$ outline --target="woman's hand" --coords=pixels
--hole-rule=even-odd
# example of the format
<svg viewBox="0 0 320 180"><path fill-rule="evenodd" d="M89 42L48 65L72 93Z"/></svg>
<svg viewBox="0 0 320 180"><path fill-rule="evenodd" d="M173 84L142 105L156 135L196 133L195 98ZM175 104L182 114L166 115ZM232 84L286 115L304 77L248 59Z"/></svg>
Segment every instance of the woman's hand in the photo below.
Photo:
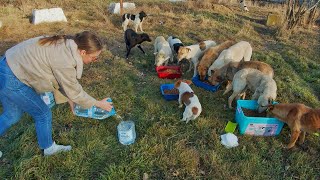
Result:
<svg viewBox="0 0 320 180"><path fill-rule="evenodd" d="M68 100L68 102L70 106L72 112L75 116L74 106L74 102L70 100Z"/></svg>
<svg viewBox="0 0 320 180"><path fill-rule="evenodd" d="M105 99L98 101L97 102L95 105L95 106L107 111L111 111L113 107L113 103L111 102L106 102L108 101L106 100L110 98L106 98Z"/></svg>

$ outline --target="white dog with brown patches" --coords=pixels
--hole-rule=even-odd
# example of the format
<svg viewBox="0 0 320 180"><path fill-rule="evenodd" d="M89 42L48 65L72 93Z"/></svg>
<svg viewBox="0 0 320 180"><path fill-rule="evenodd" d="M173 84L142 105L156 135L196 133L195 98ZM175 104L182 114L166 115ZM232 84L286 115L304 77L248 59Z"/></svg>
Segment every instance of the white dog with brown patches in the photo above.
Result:
<svg viewBox="0 0 320 180"><path fill-rule="evenodd" d="M193 120L197 118L200 114L202 110L202 108L198 98L194 93L190 86L189 86L192 82L189 80L178 80L175 84L175 89L176 87L179 91L179 107L182 108L184 103L185 107L186 105L183 115L183 119L182 117L181 121L186 121L187 124L190 120Z"/></svg>
<svg viewBox="0 0 320 180"><path fill-rule="evenodd" d="M191 61L194 65L194 72L193 76L194 78L197 74L197 68L199 61L199 60L206 50L211 47L216 45L216 42L211 40L205 40L207 41L203 41L198 44L187 46L183 46L179 48L177 58L179 63L181 60L186 59L190 61L189 71L191 71L192 66Z"/></svg>

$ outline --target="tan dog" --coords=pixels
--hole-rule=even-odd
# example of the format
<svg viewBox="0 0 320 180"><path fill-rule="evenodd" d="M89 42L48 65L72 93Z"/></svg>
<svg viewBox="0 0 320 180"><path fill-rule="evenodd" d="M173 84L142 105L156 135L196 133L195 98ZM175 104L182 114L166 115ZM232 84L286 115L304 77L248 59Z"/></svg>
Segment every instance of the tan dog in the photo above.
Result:
<svg viewBox="0 0 320 180"><path fill-rule="evenodd" d="M229 40L210 48L206 50L199 63L197 68L198 68L199 79L202 81L204 81L208 70L211 65L216 59L223 50L228 48L234 44L234 42Z"/></svg>
<svg viewBox="0 0 320 180"><path fill-rule="evenodd" d="M224 94L232 89L232 81L235 74L240 70L245 68L249 68L256 69L260 71L264 74L269 75L272 79L274 75L274 73L273 69L269 64L259 61L243 61L239 62L231 62L221 68L214 71L212 71L212 76L209 77L208 80L212 85L216 85L221 82L225 81L229 82L227 84L226 90Z"/></svg>
<svg viewBox="0 0 320 180"><path fill-rule="evenodd" d="M277 93L277 86L275 81L269 76L264 74L260 71L255 69L249 68L245 68L241 70L240 70L235 74L232 83L233 94L230 96L228 100L228 104L230 109L232 108L232 102L235 97L238 97L248 89L250 89L253 93L252 98L253 100L257 100L258 105L258 112L260 113L266 110L270 100L271 101L272 101L276 99Z"/></svg>
<svg viewBox="0 0 320 180"><path fill-rule="evenodd" d="M298 138L299 138L299 144L303 143L305 139L305 134L306 132L311 133L319 132L320 130L320 109L313 109L309 107L304 105L305 104L293 103L287 104L283 103L283 104L268 105L268 109L271 114L275 117L284 122L288 125L291 131L291 135L290 142L287 147L288 149L292 148L295 144Z"/></svg>

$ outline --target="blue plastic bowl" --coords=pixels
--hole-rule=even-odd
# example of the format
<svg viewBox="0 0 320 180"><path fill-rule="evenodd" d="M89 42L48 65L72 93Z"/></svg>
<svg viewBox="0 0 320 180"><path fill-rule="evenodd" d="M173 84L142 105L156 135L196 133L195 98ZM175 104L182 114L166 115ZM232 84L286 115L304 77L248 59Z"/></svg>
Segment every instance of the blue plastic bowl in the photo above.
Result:
<svg viewBox="0 0 320 180"><path fill-rule="evenodd" d="M202 81L199 80L199 75L198 75L192 78L192 80L193 84L204 89L208 91L212 91L213 92L217 91L220 86L220 84L214 86L206 83ZM208 77L206 77L205 79L207 82L208 78Z"/></svg>
<svg viewBox="0 0 320 180"><path fill-rule="evenodd" d="M160 87L161 92L164 98L168 101L173 100L177 100L179 98L179 94L165 94L164 91L165 90L167 89L170 90L174 88L174 84L162 84Z"/></svg>

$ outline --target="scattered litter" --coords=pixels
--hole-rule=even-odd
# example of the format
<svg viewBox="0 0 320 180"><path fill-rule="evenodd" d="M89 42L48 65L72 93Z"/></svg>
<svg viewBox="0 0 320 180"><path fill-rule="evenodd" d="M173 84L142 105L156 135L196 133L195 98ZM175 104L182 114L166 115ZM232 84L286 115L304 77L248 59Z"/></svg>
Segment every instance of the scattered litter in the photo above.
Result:
<svg viewBox="0 0 320 180"><path fill-rule="evenodd" d="M235 147L239 145L238 143L238 139L236 135L235 137L235 135L231 133L229 133L221 135L221 144L225 146L225 147L229 149L230 148Z"/></svg>
<svg viewBox="0 0 320 180"><path fill-rule="evenodd" d="M228 122L225 128L225 132L228 133L233 133L235 130L237 126L237 123L236 123L229 121Z"/></svg>
<svg viewBox="0 0 320 180"><path fill-rule="evenodd" d="M66 16L64 14L63 10L60 8L53 8L49 9L43 9L37 10L39 9L34 9L32 12L32 24L36 25L37 24L45 22L57 22L61 21L63 22L67 22Z"/></svg>
<svg viewBox="0 0 320 180"><path fill-rule="evenodd" d="M148 180L149 178L149 177L147 173L144 173L143 176L143 180Z"/></svg>

